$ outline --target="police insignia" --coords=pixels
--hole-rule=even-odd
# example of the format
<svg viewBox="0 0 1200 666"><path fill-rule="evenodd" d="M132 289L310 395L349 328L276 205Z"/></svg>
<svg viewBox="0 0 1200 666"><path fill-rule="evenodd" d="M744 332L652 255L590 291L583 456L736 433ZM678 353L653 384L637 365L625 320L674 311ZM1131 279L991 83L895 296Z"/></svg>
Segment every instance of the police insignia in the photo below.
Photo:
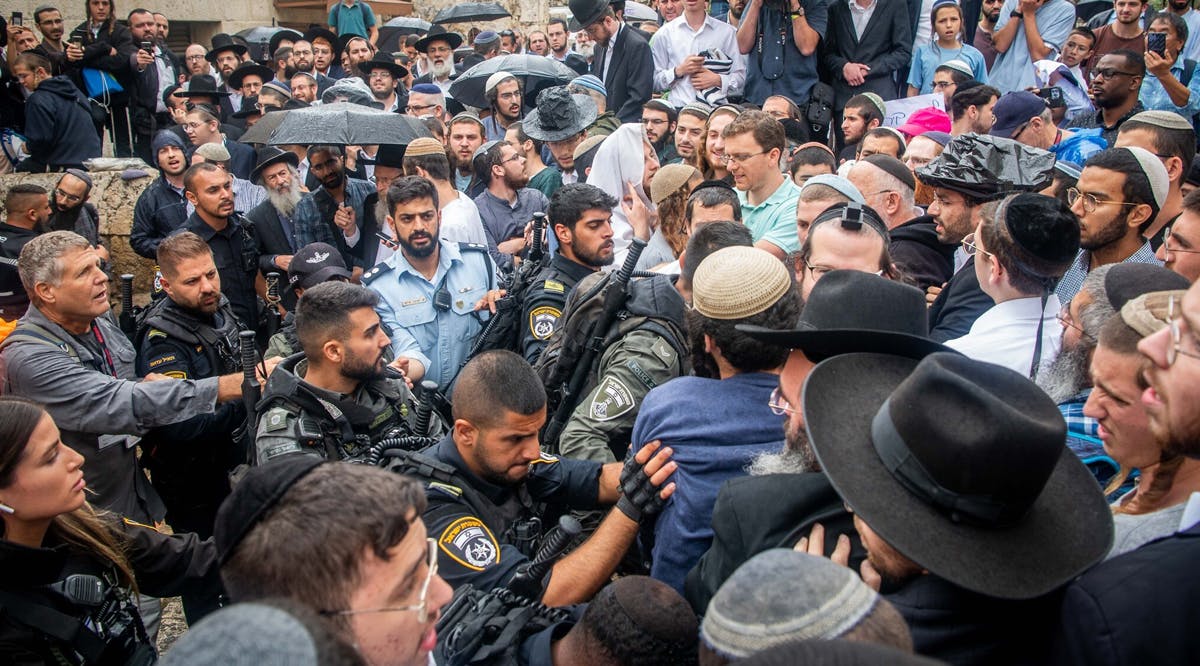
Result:
<svg viewBox="0 0 1200 666"><path fill-rule="evenodd" d="M480 571L499 562L500 556L499 545L490 531L478 518L467 516L455 520L443 531L438 539L439 548L456 562L471 570Z"/></svg>
<svg viewBox="0 0 1200 666"><path fill-rule="evenodd" d="M174 370L176 371L169 371L163 374L168 377L174 378L175 379L184 380L188 379L187 373L183 371Z"/></svg>
<svg viewBox="0 0 1200 666"><path fill-rule="evenodd" d="M555 326L558 320L561 316L561 312L557 309L547 306L543 306L533 309L530 313L530 318L529 325L531 333L536 340L546 340L550 338L554 331Z"/></svg>
<svg viewBox="0 0 1200 666"><path fill-rule="evenodd" d="M561 293L565 293L565 285L560 282L552 280L546 280L544 283L544 292Z"/></svg>
<svg viewBox="0 0 1200 666"><path fill-rule="evenodd" d="M607 421L617 418L631 410L634 406L632 392L621 380L615 377L609 376L604 379L598 388L589 409L591 418L601 421Z"/></svg>

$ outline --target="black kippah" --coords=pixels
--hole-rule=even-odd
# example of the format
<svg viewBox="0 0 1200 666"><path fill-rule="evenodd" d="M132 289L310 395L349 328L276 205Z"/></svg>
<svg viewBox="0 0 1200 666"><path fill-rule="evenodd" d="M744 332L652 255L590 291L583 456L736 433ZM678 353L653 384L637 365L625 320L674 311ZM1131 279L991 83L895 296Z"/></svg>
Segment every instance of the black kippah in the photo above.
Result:
<svg viewBox="0 0 1200 666"><path fill-rule="evenodd" d="M1112 266L1104 277L1104 286L1105 294L1114 310L1119 312L1126 303L1144 294L1161 291L1184 290L1190 287L1188 279L1177 273L1157 264L1134 263L1120 263Z"/></svg>
<svg viewBox="0 0 1200 666"><path fill-rule="evenodd" d="M809 232L810 236L818 225L833 221L839 221L842 228L856 231L865 226L869 227L883 238L885 245L890 242L888 228L876 211L871 207L855 202L843 202L831 205L823 211L812 221Z"/></svg>
<svg viewBox="0 0 1200 666"><path fill-rule="evenodd" d="M861 161L868 163L886 172L899 180L911 190L915 190L916 186L915 178L910 170L901 162L897 159L889 155L880 153L874 154L862 159Z"/></svg>
<svg viewBox="0 0 1200 666"><path fill-rule="evenodd" d="M312 455L288 455L251 469L223 502L217 514L214 529L214 539L221 565L227 562L243 539L278 502L291 487L314 469L327 461Z"/></svg>
<svg viewBox="0 0 1200 666"><path fill-rule="evenodd" d="M1056 264L1068 263L1077 255L1080 245L1080 226L1077 218L1061 201L1047 196L1031 193L1020 193L1002 204L1003 221L1016 244L1031 255L1043 261Z"/></svg>

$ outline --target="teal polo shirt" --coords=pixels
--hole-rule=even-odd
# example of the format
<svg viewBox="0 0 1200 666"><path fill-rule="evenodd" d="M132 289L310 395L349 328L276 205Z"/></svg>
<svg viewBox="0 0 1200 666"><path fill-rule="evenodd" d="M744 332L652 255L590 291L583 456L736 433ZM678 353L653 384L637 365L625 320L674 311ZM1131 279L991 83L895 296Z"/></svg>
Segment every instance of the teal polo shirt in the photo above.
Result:
<svg viewBox="0 0 1200 666"><path fill-rule="evenodd" d="M749 204L747 192L737 190L742 209L744 225L750 230L754 243L765 240L780 248L786 253L796 252L800 250L796 219L798 198L801 190L790 178L785 176L782 183L773 194L757 206Z"/></svg>

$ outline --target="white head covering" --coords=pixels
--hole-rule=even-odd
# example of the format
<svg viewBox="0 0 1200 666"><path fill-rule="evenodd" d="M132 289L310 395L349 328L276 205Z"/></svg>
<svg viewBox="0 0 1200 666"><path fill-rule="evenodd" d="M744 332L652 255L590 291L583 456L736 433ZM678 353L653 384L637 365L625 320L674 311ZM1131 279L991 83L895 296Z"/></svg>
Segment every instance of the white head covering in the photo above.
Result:
<svg viewBox="0 0 1200 666"><path fill-rule="evenodd" d="M643 144L649 144L642 123L627 123L622 125L605 140L597 150L587 182L601 189L618 200L618 205L613 209L612 222L614 234L614 268L619 268L632 241L633 231L619 203L627 196L627 182L633 182L637 194L649 211L655 208L642 186L645 166Z"/></svg>

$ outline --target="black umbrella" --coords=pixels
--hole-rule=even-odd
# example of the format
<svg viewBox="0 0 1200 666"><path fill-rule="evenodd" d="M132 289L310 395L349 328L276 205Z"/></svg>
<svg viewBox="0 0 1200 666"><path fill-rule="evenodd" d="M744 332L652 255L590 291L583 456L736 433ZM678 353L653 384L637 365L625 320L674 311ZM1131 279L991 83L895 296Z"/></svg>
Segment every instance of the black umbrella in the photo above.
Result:
<svg viewBox="0 0 1200 666"><path fill-rule="evenodd" d="M413 16L405 16L391 19L382 25L379 30L378 49L390 53L400 51L403 38L409 35L425 35L432 25L427 21Z"/></svg>
<svg viewBox="0 0 1200 666"><path fill-rule="evenodd" d="M424 124L416 118L346 102L339 102L289 111L266 142L272 145L293 144L309 145L316 144L343 145L406 145L416 138L433 136Z"/></svg>
<svg viewBox="0 0 1200 666"><path fill-rule="evenodd" d="M565 85L578 76L576 72L561 62L547 57L530 54L515 54L487 59L463 73L450 85L450 95L456 100L466 105L481 108L488 108L489 104L484 93L485 82L496 72L507 72L512 74L522 82L526 106L531 106L538 93L547 88L556 86Z"/></svg>
<svg viewBox="0 0 1200 666"><path fill-rule="evenodd" d="M267 144L271 134L278 127L289 111L282 110L278 111L271 111L263 115L254 125L249 128L238 138L238 142L250 144Z"/></svg>
<svg viewBox="0 0 1200 666"><path fill-rule="evenodd" d="M263 62L270 60L268 49L272 37L278 32L285 31L295 33L295 31L278 26L258 26L239 31L235 36L243 39L250 50L251 57L256 61Z"/></svg>
<svg viewBox="0 0 1200 666"><path fill-rule="evenodd" d="M434 24L443 24L461 22L487 21L510 17L510 13L497 3L491 2L467 2L454 5L438 12L433 21Z"/></svg>

